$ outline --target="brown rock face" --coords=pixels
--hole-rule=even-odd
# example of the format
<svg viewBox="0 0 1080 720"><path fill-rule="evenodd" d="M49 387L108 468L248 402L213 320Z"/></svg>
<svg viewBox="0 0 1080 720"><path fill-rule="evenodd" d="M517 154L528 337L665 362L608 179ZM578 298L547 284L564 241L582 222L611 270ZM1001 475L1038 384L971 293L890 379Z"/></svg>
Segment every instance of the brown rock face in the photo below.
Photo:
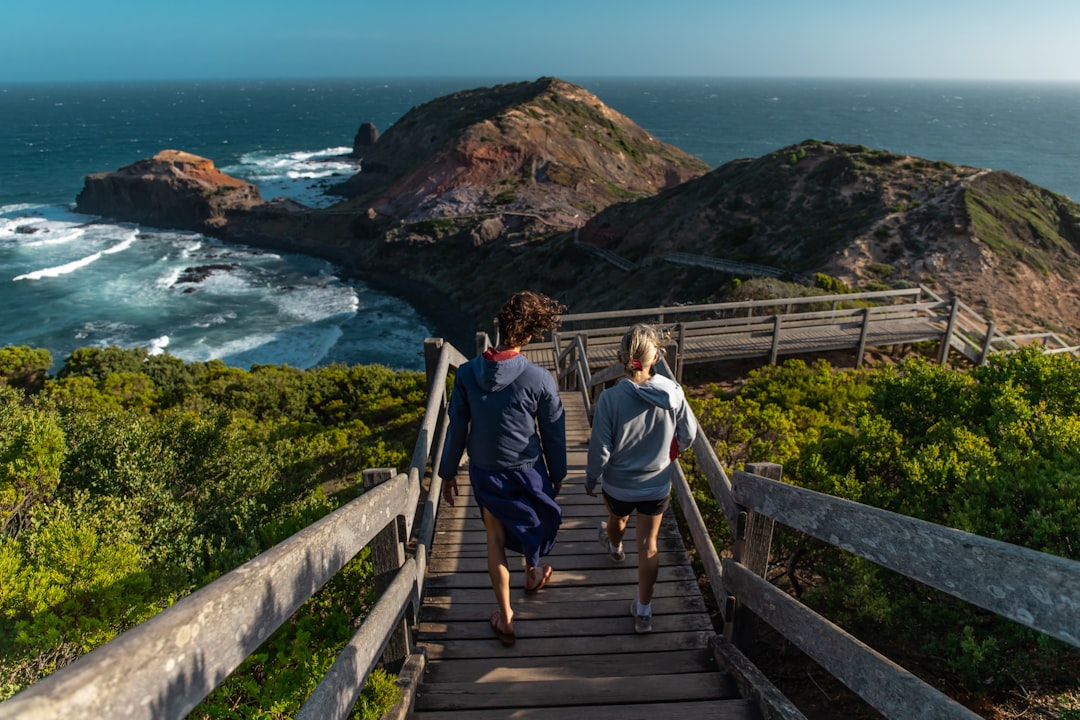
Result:
<svg viewBox="0 0 1080 720"><path fill-rule="evenodd" d="M418 106L391 127L364 154L362 171L333 190L385 216L407 222L481 215L494 212L539 220L549 229L564 230L578 227L600 210L616 203L652 195L707 172L706 163L662 142L582 88L552 77L533 81L458 92Z"/></svg>
<svg viewBox="0 0 1080 720"><path fill-rule="evenodd" d="M119 220L179 229L214 231L223 227L230 213L251 209L264 203L255 185L220 172L209 159L176 150L163 150L152 158L141 160L113 172L98 173L87 176L83 189L76 199L77 212L99 215Z"/></svg>

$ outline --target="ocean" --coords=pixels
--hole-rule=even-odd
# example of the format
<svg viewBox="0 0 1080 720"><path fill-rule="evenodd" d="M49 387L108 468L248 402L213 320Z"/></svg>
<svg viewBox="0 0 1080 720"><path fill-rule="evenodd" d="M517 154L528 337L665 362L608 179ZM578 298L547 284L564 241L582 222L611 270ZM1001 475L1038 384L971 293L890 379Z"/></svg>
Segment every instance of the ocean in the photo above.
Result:
<svg viewBox="0 0 1080 720"><path fill-rule="evenodd" d="M340 275L333 264L314 258L224 244L194 233L108 222L73 212L86 174L117 169L164 149L178 149L208 157L223 171L257 184L264 198L289 197L311 206L330 204L322 190L353 171L339 156L348 152L360 123L371 122L382 132L415 105L454 91L532 78L442 79L223 81L0 86L0 345L27 345L49 349L56 368L74 349L87 346L140 346L189 360L221 359L230 365L286 364L303 369L329 363L378 363L397 368L422 369L422 341L436 332L424 309ZM845 142L952 163L1010 171L1050 190L1080 199L1080 84L919 81L570 78L656 136L718 167L729 160L760 156L806 139ZM217 267L207 279L193 283L184 270L202 266Z"/></svg>

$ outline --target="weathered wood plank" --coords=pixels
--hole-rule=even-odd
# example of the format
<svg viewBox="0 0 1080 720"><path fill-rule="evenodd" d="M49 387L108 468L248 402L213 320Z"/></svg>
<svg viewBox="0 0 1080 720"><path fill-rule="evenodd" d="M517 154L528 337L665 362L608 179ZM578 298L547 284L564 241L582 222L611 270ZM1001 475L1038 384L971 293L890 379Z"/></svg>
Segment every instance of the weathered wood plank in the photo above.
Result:
<svg viewBox="0 0 1080 720"><path fill-rule="evenodd" d="M519 642L523 639L540 637L549 638L564 636L570 645L596 635L609 635L633 630L633 619L628 610L630 597L626 599L623 615L615 617L559 618L515 621L515 631ZM417 637L419 641L432 637L448 640L489 638L493 636L487 617L471 622L439 622L427 619L421 620L417 627ZM653 634L666 632L705 631L713 629L710 618L703 613L684 613L673 615L654 614L652 622Z"/></svg>
<svg viewBox="0 0 1080 720"><path fill-rule="evenodd" d="M432 682L458 682L493 683L532 680L540 681L586 677L604 677L616 674L626 677L655 676L658 667L663 667L667 674L717 671L717 664L709 652L696 649L648 653L650 654L578 655L508 658L502 657L430 662L427 667L427 679Z"/></svg>
<svg viewBox="0 0 1080 720"><path fill-rule="evenodd" d="M943 591L1076 646L1080 646L1080 562L994 540L737 471L733 484L736 500L780 522Z"/></svg>
<svg viewBox="0 0 1080 720"><path fill-rule="evenodd" d="M980 717L838 627L738 563L726 559L723 567L726 587L747 606L824 668L889 719L901 720L916 717L922 720L976 720Z"/></svg>
<svg viewBox="0 0 1080 720"><path fill-rule="evenodd" d="M514 607L572 602L598 602L615 599L622 600L631 596L636 583L625 583L570 587L546 587L543 592L536 595L527 595L519 588L511 587L511 596ZM480 588L455 588L437 592L433 590L425 594L424 607L432 604L449 605L485 603L489 608L495 600L490 586ZM653 598L678 597L683 596L700 597L700 590L695 580L690 579L682 581L657 583Z"/></svg>
<svg viewBox="0 0 1080 720"><path fill-rule="evenodd" d="M430 558L427 571L431 575L452 572L487 572L487 557L460 556L455 558L443 556ZM586 555L562 555L557 564L550 555L543 561L548 562L560 573L572 570L601 569L610 568L614 565L607 555L590 554ZM671 552L660 551L659 556L661 565L671 565L686 561L686 551ZM508 554L508 563L512 569L525 567L524 559L520 556L512 558ZM628 567L636 568L636 563L630 563Z"/></svg>
<svg viewBox="0 0 1080 720"><path fill-rule="evenodd" d="M756 720L755 710L750 702L742 699L633 705L629 704L548 707L481 710L440 711L426 712L418 716L430 720L575 720L582 718L595 720Z"/></svg>
<svg viewBox="0 0 1080 720"><path fill-rule="evenodd" d="M427 685L416 701L416 709L420 711L430 708L441 709L514 709L522 707L550 707L554 705L577 705L682 702L700 700L714 700L738 698L737 688L729 675L713 672L676 675L663 675L654 682L644 683L637 677L580 678L573 680L555 680L543 682L510 682L497 685L470 683L442 683Z"/></svg>
<svg viewBox="0 0 1080 720"><path fill-rule="evenodd" d="M560 587L574 587L595 584L637 584L637 567L619 567L603 570L602 576L596 574L599 570L561 570L554 573L545 590ZM486 573L475 572L473 573L456 573L437 575L429 575L425 583L425 593L430 588L435 591L442 589L461 588L490 587L490 582ZM658 578L660 582L695 579L696 575L688 565L676 566L665 566L661 565Z"/></svg>
<svg viewBox="0 0 1080 720"><path fill-rule="evenodd" d="M500 645L492 634L486 639L467 639L446 641L429 638L422 641L430 661L463 658L501 657L507 658L564 655L568 653L566 638L531 638L526 641L519 641L512 647L507 648ZM711 630L690 632L685 631L636 635L631 631L614 635L593 637L578 645L578 650L585 648L588 654L649 653L704 648L715 633Z"/></svg>

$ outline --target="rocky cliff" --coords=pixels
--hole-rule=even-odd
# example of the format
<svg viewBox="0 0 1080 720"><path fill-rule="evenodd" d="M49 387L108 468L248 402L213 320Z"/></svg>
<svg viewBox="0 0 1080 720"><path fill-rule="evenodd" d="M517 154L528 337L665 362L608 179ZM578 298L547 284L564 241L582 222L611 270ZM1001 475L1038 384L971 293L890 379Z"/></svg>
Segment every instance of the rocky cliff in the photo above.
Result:
<svg viewBox="0 0 1080 720"><path fill-rule="evenodd" d="M222 228L230 214L251 209L264 203L257 188L251 184L220 172L211 160L178 150L163 150L153 157L141 160L112 172L103 172L87 176L83 189L76 198L76 209L83 213L99 215L120 220L180 229L213 232Z"/></svg>
<svg viewBox="0 0 1080 720"><path fill-rule="evenodd" d="M416 107L382 135L369 131L355 149L363 170L334 190L351 197L327 210L311 210L281 202L263 203L252 186L219 173L210 161L170 150L116 172L90 176L77 204L81 211L152 224L196 229L252 244L323 256L396 292L408 294L409 281L435 289L480 326L490 319L508 293L528 286L560 298L575 312L679 303L715 302L758 294L797 292L761 281L733 283L733 275L706 264L672 262L672 253L773 267L787 280L812 283L819 273L861 290L925 284L943 296L953 293L1008 332L1046 329L1080 340L1080 205L1013 175L889 153L855 145L807 141L758 158L733 161L711 171L700 161L659 141L579 87L549 77L535 81L456 93Z"/></svg>
<svg viewBox="0 0 1080 720"><path fill-rule="evenodd" d="M411 222L495 213L531 217L543 223L547 231L577 227L596 212L616 202L649 196L707 172L708 166L700 160L657 139L582 88L552 77L535 81L462 91L415 107L369 146L353 152L362 155L362 171L334 190L355 200L348 205L393 220Z"/></svg>
<svg viewBox="0 0 1080 720"><path fill-rule="evenodd" d="M1013 330L1047 328L1080 338L1080 205L1014 175L873 150L862 146L808 141L759 158L731 162L702 177L648 199L613 207L593 218L580 232L580 240L645 265L675 251L775 267L803 277L824 273L859 289L925 284L941 294L953 293L988 317Z"/></svg>

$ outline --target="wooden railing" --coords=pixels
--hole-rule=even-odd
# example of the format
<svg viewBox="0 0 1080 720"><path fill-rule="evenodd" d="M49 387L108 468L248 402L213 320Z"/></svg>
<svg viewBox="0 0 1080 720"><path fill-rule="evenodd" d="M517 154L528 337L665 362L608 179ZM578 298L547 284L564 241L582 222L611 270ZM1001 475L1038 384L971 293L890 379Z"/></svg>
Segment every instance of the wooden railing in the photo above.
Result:
<svg viewBox="0 0 1080 720"><path fill-rule="evenodd" d="M910 289L695 305L657 307L563 315L561 328L551 336L561 374L572 364L569 343L579 342L595 370L602 372L614 360L621 337L630 325L641 322L653 324L670 338L669 360L676 380L681 380L685 364L746 357L761 357L774 364L780 354L853 350L858 367L867 347L925 342L938 342L938 362L945 363L954 351L974 365L985 364L991 352L1013 352L1026 345L1038 344L1046 352L1080 354L1080 348L1068 345L1054 333L1006 335L957 298L943 299L923 286Z"/></svg>
<svg viewBox="0 0 1080 720"><path fill-rule="evenodd" d="M747 649L747 629L760 617L888 719L980 717L765 580L773 526L777 522L1080 648L1080 563L782 483L779 466L767 463L749 464L730 480L719 462L709 438L700 430L692 446L696 461L735 538L732 555L721 560L714 547L713 532L703 520L682 467L676 466L674 489L681 512L715 597L722 603L726 638L735 649L717 640L713 648L734 672L746 661L740 650ZM794 720L802 715L766 683L756 688L770 695L766 717ZM671 368L662 360L657 370L672 378Z"/></svg>
<svg viewBox="0 0 1080 720"><path fill-rule="evenodd" d="M324 720L347 717L367 678L381 659L401 665L399 684L416 683L424 661L423 655L408 655L407 616L416 611L422 590L441 488L437 470L446 427L446 384L449 371L467 359L439 338L424 343L429 392L427 406L408 472L365 471L365 479L389 478L351 502L132 629L0 704L0 720L24 720L144 718L150 720L185 717L304 603L369 543L382 595L296 717ZM407 559L404 544L415 529L416 550ZM423 496L422 484L429 461L432 468L430 491ZM402 717L408 705L404 701L393 713Z"/></svg>

